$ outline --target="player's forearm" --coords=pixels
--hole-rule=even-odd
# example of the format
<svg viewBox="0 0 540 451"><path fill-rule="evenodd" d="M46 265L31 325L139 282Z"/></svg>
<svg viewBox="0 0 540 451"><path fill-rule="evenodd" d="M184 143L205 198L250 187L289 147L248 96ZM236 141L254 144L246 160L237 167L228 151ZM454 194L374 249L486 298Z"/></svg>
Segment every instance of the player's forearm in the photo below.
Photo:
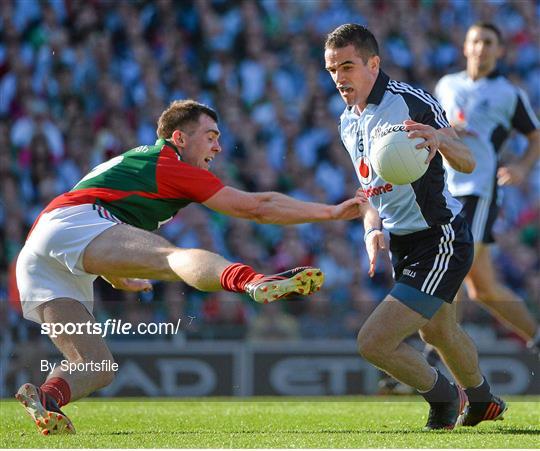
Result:
<svg viewBox="0 0 540 451"><path fill-rule="evenodd" d="M363 219L364 229L366 232L372 229L381 229L382 227L380 218L377 210L369 205L365 205L364 208Z"/></svg>
<svg viewBox="0 0 540 451"><path fill-rule="evenodd" d="M476 164L473 156L468 147L463 142L463 141L456 136L452 136L440 130L439 138L440 140L439 151L451 167L457 171L465 173L471 173L474 169Z"/></svg>
<svg viewBox="0 0 540 451"><path fill-rule="evenodd" d="M253 219L261 223L267 223L285 225L297 224L309 222L316 222L335 219L335 206L312 202L303 202L282 194L274 192L258 193L259 201L257 210L254 213Z"/></svg>

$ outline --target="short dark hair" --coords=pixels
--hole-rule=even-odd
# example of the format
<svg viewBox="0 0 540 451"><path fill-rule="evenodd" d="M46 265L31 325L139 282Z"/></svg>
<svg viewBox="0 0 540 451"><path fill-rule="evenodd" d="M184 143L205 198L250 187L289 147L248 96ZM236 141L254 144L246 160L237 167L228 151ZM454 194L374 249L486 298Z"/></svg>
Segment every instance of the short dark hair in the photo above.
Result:
<svg viewBox="0 0 540 451"><path fill-rule="evenodd" d="M204 114L210 117L217 123L218 121L218 114L211 108L193 100L176 100L170 103L169 107L162 113L158 120L156 133L159 138L169 139L175 130L185 129L189 125L197 123L201 115Z"/></svg>
<svg viewBox="0 0 540 451"><path fill-rule="evenodd" d="M342 48L352 44L365 64L371 56L379 55L379 47L377 41L372 33L364 26L352 23L350 24L345 24L340 26L327 35L325 43L325 49L334 48Z"/></svg>
<svg viewBox="0 0 540 451"><path fill-rule="evenodd" d="M472 24L469 28L469 30L473 28L481 28L489 30L493 32L496 36L499 44L503 44L503 36L501 30L494 24L490 22L483 21L479 21Z"/></svg>

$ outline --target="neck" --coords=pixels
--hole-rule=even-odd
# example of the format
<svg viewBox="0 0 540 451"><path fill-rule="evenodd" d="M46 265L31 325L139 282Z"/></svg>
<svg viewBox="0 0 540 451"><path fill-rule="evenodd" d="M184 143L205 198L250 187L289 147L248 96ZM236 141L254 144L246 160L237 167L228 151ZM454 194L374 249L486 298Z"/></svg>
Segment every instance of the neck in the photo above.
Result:
<svg viewBox="0 0 540 451"><path fill-rule="evenodd" d="M367 103L365 102L354 105L354 108L358 114L361 114L366 107L367 107Z"/></svg>
<svg viewBox="0 0 540 451"><path fill-rule="evenodd" d="M475 66L468 64L467 67L467 73L470 78L475 81L479 79L483 78L487 76L493 71L495 70L495 66L490 66L486 68L481 68L475 65Z"/></svg>

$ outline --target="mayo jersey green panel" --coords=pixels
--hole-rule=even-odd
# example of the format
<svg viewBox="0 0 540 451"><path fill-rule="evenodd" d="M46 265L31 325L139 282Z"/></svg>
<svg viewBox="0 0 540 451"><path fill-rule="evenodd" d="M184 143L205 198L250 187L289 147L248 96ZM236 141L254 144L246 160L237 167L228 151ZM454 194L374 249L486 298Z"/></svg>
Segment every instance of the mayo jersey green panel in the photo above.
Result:
<svg viewBox="0 0 540 451"><path fill-rule="evenodd" d="M156 168L160 153L163 145L156 145L152 146L142 146L128 151L101 164L96 167L80 181L71 191L89 188L107 188L116 189L124 191L132 191L157 192Z"/></svg>
<svg viewBox="0 0 540 451"><path fill-rule="evenodd" d="M174 216L182 208L193 202L202 203L222 188L223 184L218 178L208 171L183 162L176 148L165 140L159 139L154 146L144 146L138 147L99 165L87 175L69 192L57 197L46 208L44 212L64 206L84 204L88 203L100 205L106 209L122 222L147 230L154 230Z"/></svg>

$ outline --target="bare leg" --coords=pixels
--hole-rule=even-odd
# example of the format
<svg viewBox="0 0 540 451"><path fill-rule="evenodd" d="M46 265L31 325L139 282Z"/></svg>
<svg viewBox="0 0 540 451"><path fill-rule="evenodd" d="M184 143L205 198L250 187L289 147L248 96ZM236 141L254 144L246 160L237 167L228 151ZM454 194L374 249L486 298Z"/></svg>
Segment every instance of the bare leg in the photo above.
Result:
<svg viewBox="0 0 540 451"><path fill-rule="evenodd" d="M202 291L216 291L221 289L220 276L224 269L232 263L222 257L211 252L199 249L182 249L176 247L163 238L150 232L138 229L128 225L117 225L107 230L98 236L86 247L83 258L83 265L86 271L93 274L172 281L182 281Z"/></svg>
<svg viewBox="0 0 540 451"><path fill-rule="evenodd" d="M482 376L480 372L478 361L478 354L475 346L470 338L456 322L456 303L450 304L445 303L432 319L420 329L420 335L425 342L435 347L443 360L461 386L466 388L478 386L482 381Z"/></svg>
<svg viewBox="0 0 540 451"><path fill-rule="evenodd" d="M64 333L55 338L50 337L55 345L67 360L71 363L102 362L103 360L115 362L104 340L100 335L79 334L68 334ZM69 383L71 394L71 401L82 398L94 391L110 384L114 378L114 371L75 371L70 373L61 369L59 364L46 378L60 377ZM45 303L40 307L43 322L64 324L69 323L79 324L77 323L95 322L93 317L80 302L66 298L61 298Z"/></svg>
<svg viewBox="0 0 540 451"><path fill-rule="evenodd" d="M528 310L525 304L516 294L500 283L493 264L489 247L478 243L475 249L475 259L472 267L468 275L465 280L469 295L472 299L479 302L501 321L517 333L527 341L531 340L535 335L538 329L538 324L534 319Z"/></svg>
<svg viewBox="0 0 540 451"><path fill-rule="evenodd" d="M361 329L358 335L359 352L363 357L398 380L421 391L426 391L432 388L435 382L435 373L420 352L403 342L405 338L416 332L429 321L419 314L389 295L373 312Z"/></svg>

